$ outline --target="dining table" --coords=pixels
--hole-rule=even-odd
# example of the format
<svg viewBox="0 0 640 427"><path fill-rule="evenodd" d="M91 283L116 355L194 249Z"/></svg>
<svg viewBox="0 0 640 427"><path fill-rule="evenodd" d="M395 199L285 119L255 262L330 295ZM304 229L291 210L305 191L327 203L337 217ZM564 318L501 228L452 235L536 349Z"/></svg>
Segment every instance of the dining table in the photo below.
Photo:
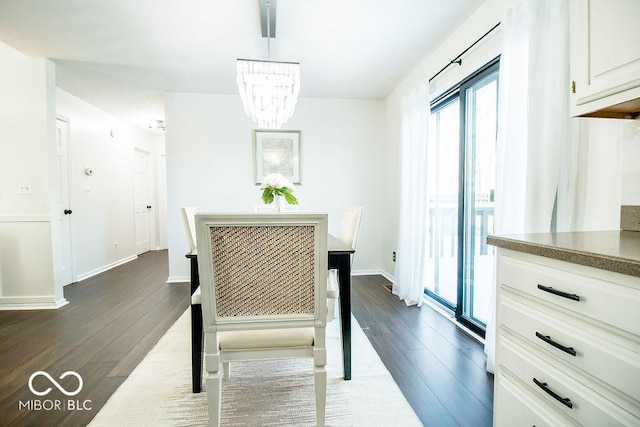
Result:
<svg viewBox="0 0 640 427"><path fill-rule="evenodd" d="M352 375L351 362L352 358L351 355L351 257L355 252L351 245L328 233L327 239L328 261L328 269L338 269L339 289L339 297L340 313L344 380L351 380ZM197 249L186 254L186 256L190 261L190 281L192 294L200 286L198 270Z"/></svg>

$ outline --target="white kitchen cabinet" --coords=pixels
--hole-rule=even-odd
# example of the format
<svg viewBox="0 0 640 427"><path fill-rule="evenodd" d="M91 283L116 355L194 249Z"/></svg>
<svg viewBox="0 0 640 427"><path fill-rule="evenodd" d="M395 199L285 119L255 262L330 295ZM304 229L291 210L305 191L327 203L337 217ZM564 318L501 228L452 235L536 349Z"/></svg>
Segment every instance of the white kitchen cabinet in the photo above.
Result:
<svg viewBox="0 0 640 427"><path fill-rule="evenodd" d="M590 425L623 426L640 425L640 278L498 247L497 281L496 380L494 394L494 425L498 427L518 425Z"/></svg>
<svg viewBox="0 0 640 427"><path fill-rule="evenodd" d="M571 0L570 23L571 116L579 116L625 118L637 118L640 113L640 0Z"/></svg>

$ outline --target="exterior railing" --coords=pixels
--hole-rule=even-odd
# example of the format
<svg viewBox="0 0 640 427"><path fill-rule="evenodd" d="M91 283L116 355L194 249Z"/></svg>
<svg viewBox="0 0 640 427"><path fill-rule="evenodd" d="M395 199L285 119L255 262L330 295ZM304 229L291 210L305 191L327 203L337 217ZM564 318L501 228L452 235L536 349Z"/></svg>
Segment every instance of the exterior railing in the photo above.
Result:
<svg viewBox="0 0 640 427"><path fill-rule="evenodd" d="M433 257L436 253L440 256L445 255L445 249L448 253L447 256L456 256L458 237L458 209L457 205L449 205L451 206L430 207L429 212L429 257ZM488 252L486 237L493 228L494 207L491 205L481 205L479 204L475 206L475 234L476 236L474 253L485 256Z"/></svg>

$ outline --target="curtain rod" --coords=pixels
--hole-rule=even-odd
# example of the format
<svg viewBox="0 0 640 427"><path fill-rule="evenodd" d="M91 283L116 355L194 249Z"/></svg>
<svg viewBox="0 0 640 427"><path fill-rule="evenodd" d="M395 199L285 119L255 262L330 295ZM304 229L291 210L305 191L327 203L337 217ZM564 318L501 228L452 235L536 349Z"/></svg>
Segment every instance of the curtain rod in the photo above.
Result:
<svg viewBox="0 0 640 427"><path fill-rule="evenodd" d="M477 40L452 60L433 76L429 79L429 83L444 71L451 65L455 63L461 66L462 62L461 57L482 40L487 36L501 24L499 22L489 30Z"/></svg>

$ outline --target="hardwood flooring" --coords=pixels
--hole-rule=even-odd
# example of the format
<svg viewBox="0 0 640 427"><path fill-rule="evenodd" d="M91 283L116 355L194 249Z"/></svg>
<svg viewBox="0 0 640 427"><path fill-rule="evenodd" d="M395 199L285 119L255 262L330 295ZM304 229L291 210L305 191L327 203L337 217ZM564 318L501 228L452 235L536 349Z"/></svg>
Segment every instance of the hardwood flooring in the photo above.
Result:
<svg viewBox="0 0 640 427"><path fill-rule="evenodd" d="M471 426L492 426L493 376L485 371L486 357L481 344L426 304L421 307L408 307L383 286L389 282L381 276L353 276L352 281L352 311L368 338L423 424L427 426Z"/></svg>
<svg viewBox="0 0 640 427"><path fill-rule="evenodd" d="M0 311L0 426L84 426L94 417L107 400L175 321L190 306L189 284L165 284L168 273L168 251L154 251L143 254L135 260L83 281L64 287L64 294L69 304L57 310L25 311ZM67 371L76 371L82 378L84 383L80 392L74 397L66 396L41 374L33 379L33 388L37 391L52 390L47 396L38 397L31 392L28 385L30 376L37 371L45 371L69 392L78 388L78 380L70 376L60 380L61 375ZM34 399L42 403L42 409L36 410Z"/></svg>
<svg viewBox="0 0 640 427"><path fill-rule="evenodd" d="M165 284L168 273L167 251L156 251L141 255L138 259L78 283L65 287L65 296L70 304L57 310L29 311L0 311L0 426L84 426L92 419L113 393L166 331L189 306L189 284ZM388 281L381 276L354 276L352 282L352 311L407 399L424 424L428 426L491 426L493 391L493 378L484 371L485 357L481 345L428 306L408 307L384 288ZM46 371L68 391L78 387L77 379L70 377L59 379L65 371L76 371L85 381L79 395L66 397L44 376L37 376L32 383L37 392L52 387L51 393L42 397L34 396L28 385L30 376L37 371ZM36 410L28 405L35 400L49 403L53 408ZM84 410L69 410L68 404ZM55 407L55 401L61 401L60 410Z"/></svg>

